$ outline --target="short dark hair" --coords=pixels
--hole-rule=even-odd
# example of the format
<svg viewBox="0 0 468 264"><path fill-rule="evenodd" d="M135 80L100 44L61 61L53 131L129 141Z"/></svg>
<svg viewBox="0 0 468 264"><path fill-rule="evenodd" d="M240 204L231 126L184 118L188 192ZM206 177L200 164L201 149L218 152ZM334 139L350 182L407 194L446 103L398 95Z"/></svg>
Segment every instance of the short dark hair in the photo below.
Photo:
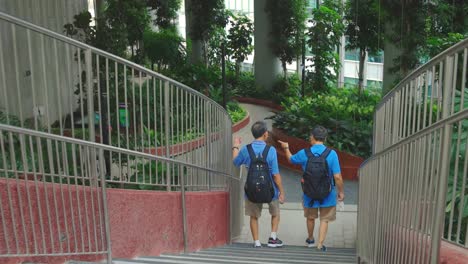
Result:
<svg viewBox="0 0 468 264"><path fill-rule="evenodd" d="M310 135L314 137L315 140L320 141L325 141L328 135L327 129L322 126L318 125L319 126L315 126L311 131Z"/></svg>
<svg viewBox="0 0 468 264"><path fill-rule="evenodd" d="M267 126L265 122L263 121L257 121L252 125L251 130L253 137L256 139L262 136L267 130Z"/></svg>

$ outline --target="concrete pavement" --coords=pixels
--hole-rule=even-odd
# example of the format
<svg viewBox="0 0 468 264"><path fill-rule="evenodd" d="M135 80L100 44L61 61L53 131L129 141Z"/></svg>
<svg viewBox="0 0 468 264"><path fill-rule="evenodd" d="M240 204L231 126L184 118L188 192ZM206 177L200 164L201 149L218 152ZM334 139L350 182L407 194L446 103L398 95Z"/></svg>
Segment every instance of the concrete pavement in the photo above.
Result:
<svg viewBox="0 0 468 264"><path fill-rule="evenodd" d="M283 182L286 195L286 202L281 207L281 219L278 234L279 238L286 244L291 245L305 245L305 240L307 235L306 222L303 213L301 201L302 193L300 187L300 182L301 174L280 166L280 172ZM327 238L324 244L330 247L340 247L355 248L356 244L357 210L358 182L345 181L345 210L342 212L337 212L337 221L330 223ZM253 139L250 130L251 125L258 120L265 120L271 129L272 120L264 118L274 115L270 109L262 106L247 104L240 104L250 113L251 121L247 126L233 135L242 138L242 145L250 143ZM259 219L260 229L260 239L262 243L266 243L270 234L271 229L270 224L270 216L266 205L261 215L263 216ZM236 242L241 242L252 243L249 225L249 217L244 217L244 226L242 230L242 234ZM315 233L319 232L318 231L319 220L316 221ZM244 169L243 173L244 177L246 173ZM318 238L317 233L314 237Z"/></svg>

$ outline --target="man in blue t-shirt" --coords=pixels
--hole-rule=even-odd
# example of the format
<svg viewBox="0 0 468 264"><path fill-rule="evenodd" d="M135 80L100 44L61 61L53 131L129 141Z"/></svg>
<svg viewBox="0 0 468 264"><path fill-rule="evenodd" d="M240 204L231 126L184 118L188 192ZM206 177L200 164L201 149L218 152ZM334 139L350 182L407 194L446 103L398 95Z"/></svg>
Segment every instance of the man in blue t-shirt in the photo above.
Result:
<svg viewBox="0 0 468 264"><path fill-rule="evenodd" d="M317 245L318 250L326 251L328 249L323 245L328 229L328 223L336 219L336 207L337 199L342 202L344 199L344 190L340 167L337 153L332 149L326 159L329 170L329 176L334 178L330 194L321 202L315 200L311 207L311 199L305 194L303 194L303 199L304 215L307 219L308 236L306 240L307 247L311 247L315 246L315 241L313 235L315 223L315 219L320 215L320 226L319 239ZM326 129L321 126L317 126L312 129L309 140L311 145L310 149L313 155L318 156L322 154L326 149L324 142L328 134ZM299 151L294 155L291 154L288 143L286 142L279 141L286 154L289 161L293 164L297 164L302 166L303 171L305 171L308 158L304 149ZM335 188L335 184L339 192Z"/></svg>
<svg viewBox="0 0 468 264"><path fill-rule="evenodd" d="M271 235L268 241L268 247L282 247L283 243L277 236L277 232L280 219L280 212L279 203L284 203L284 191L279 170L277 158L277 153L275 148L271 146L266 156L266 161L271 172L270 174L273 184L275 193L273 199L269 204L269 211L272 217L271 220ZM254 203L245 198L245 215L250 217L250 226L255 248L261 247L258 232L258 219L261 215L263 204L261 203ZM262 121L258 121L252 125L251 130L252 134L255 139L251 144L255 155L262 154L266 146L266 141L269 135L266 123ZM234 138L233 155L233 162L235 166L239 166L244 165L249 166L251 162L249 154L246 145L239 149L241 142L240 138Z"/></svg>

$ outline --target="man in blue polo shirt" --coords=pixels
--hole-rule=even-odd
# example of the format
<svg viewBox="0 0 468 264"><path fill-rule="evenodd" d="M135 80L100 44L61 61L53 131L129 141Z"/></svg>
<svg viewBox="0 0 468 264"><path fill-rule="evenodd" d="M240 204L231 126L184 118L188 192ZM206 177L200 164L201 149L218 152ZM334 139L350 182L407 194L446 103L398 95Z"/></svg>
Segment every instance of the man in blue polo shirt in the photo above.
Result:
<svg viewBox="0 0 468 264"><path fill-rule="evenodd" d="M271 220L271 235L268 241L268 247L282 247L283 243L277 236L277 232L280 219L280 212L279 203L284 203L284 190L279 172L276 149L271 146L266 156L266 160L271 173L270 174L273 184L275 193L273 199L269 204L269 211L272 217ZM254 203L245 198L245 215L250 216L250 226L255 248L261 247L258 234L259 230L258 225L258 219L261 215L263 204L261 203ZM262 121L258 121L252 125L251 130L252 134L255 139L251 144L255 155L258 155L263 152L266 146L266 141L269 135L266 123ZM242 140L238 137L234 139L233 154L233 162L235 166L239 166L244 165L249 166L251 162L249 154L246 145L239 149Z"/></svg>
<svg viewBox="0 0 468 264"><path fill-rule="evenodd" d="M336 219L336 209L337 199L342 202L344 199L344 190L340 167L337 153L333 150L331 150L326 159L329 170L329 176L333 177L334 183L329 194L322 202L316 201L311 205L311 198L304 194L303 195L303 199L304 215L307 220L308 236L306 240L307 247L311 247L315 246L315 240L313 236L315 220L320 215L320 226L319 239L317 245L317 249L324 251L328 250L324 244L328 228L328 223ZM313 155L320 156L326 149L324 142L328 134L326 129L321 126L317 126L312 129L309 140L311 145L310 149ZM302 166L303 171L305 171L308 158L305 149L301 150L294 155L291 154L288 143L286 142L279 141L286 154L289 161L293 164L298 164ZM338 194L335 186L335 184L338 190Z"/></svg>

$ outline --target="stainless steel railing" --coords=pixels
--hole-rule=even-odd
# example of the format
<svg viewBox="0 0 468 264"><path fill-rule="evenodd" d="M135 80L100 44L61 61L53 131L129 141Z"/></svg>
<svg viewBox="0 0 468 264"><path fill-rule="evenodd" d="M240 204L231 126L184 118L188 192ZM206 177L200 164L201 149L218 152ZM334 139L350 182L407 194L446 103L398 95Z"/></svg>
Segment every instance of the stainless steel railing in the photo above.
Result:
<svg viewBox="0 0 468 264"><path fill-rule="evenodd" d="M386 96L376 110L374 121L374 154L359 171L360 183L357 250L360 261L368 263L438 263L442 239L462 247L468 248L467 236L468 218L465 212L467 208L468 187L467 183L468 171L468 90L467 79L468 39L445 51L409 75Z"/></svg>
<svg viewBox="0 0 468 264"><path fill-rule="evenodd" d="M184 85L129 61L43 28L0 12L0 27L2 34L0 45L0 109L5 117L3 123L106 144L126 149L149 153L170 158L175 158L221 172L231 172L232 166L229 160L231 141L231 121L228 114L222 107L206 96ZM105 153L107 178L114 182L118 181L112 170L112 164L122 164L127 161L120 155L111 157L109 153ZM176 176L167 171L163 182L170 191L180 185ZM209 186L218 184L224 180L211 177L205 179L195 178L189 184L197 185L204 184Z"/></svg>
<svg viewBox="0 0 468 264"><path fill-rule="evenodd" d="M107 184L119 187L149 189L181 192L184 223L184 244L187 244L185 191L226 190L230 193L231 213L238 211L241 189L238 178L234 177L231 159L232 134L230 117L224 109L206 96L178 82L126 60L1 12L0 13L0 183L5 192L1 192L0 210L3 230L9 230L5 218L19 226L11 233L3 233L5 248L0 249L0 257L29 256L57 256L79 254L107 254L110 262L111 250L105 198ZM238 232L239 219L232 213L228 237L233 238ZM66 236L71 231L55 230L59 228L72 228L76 235ZM23 252L20 246L24 242L29 246ZM79 208L79 212L69 211L72 207Z"/></svg>

